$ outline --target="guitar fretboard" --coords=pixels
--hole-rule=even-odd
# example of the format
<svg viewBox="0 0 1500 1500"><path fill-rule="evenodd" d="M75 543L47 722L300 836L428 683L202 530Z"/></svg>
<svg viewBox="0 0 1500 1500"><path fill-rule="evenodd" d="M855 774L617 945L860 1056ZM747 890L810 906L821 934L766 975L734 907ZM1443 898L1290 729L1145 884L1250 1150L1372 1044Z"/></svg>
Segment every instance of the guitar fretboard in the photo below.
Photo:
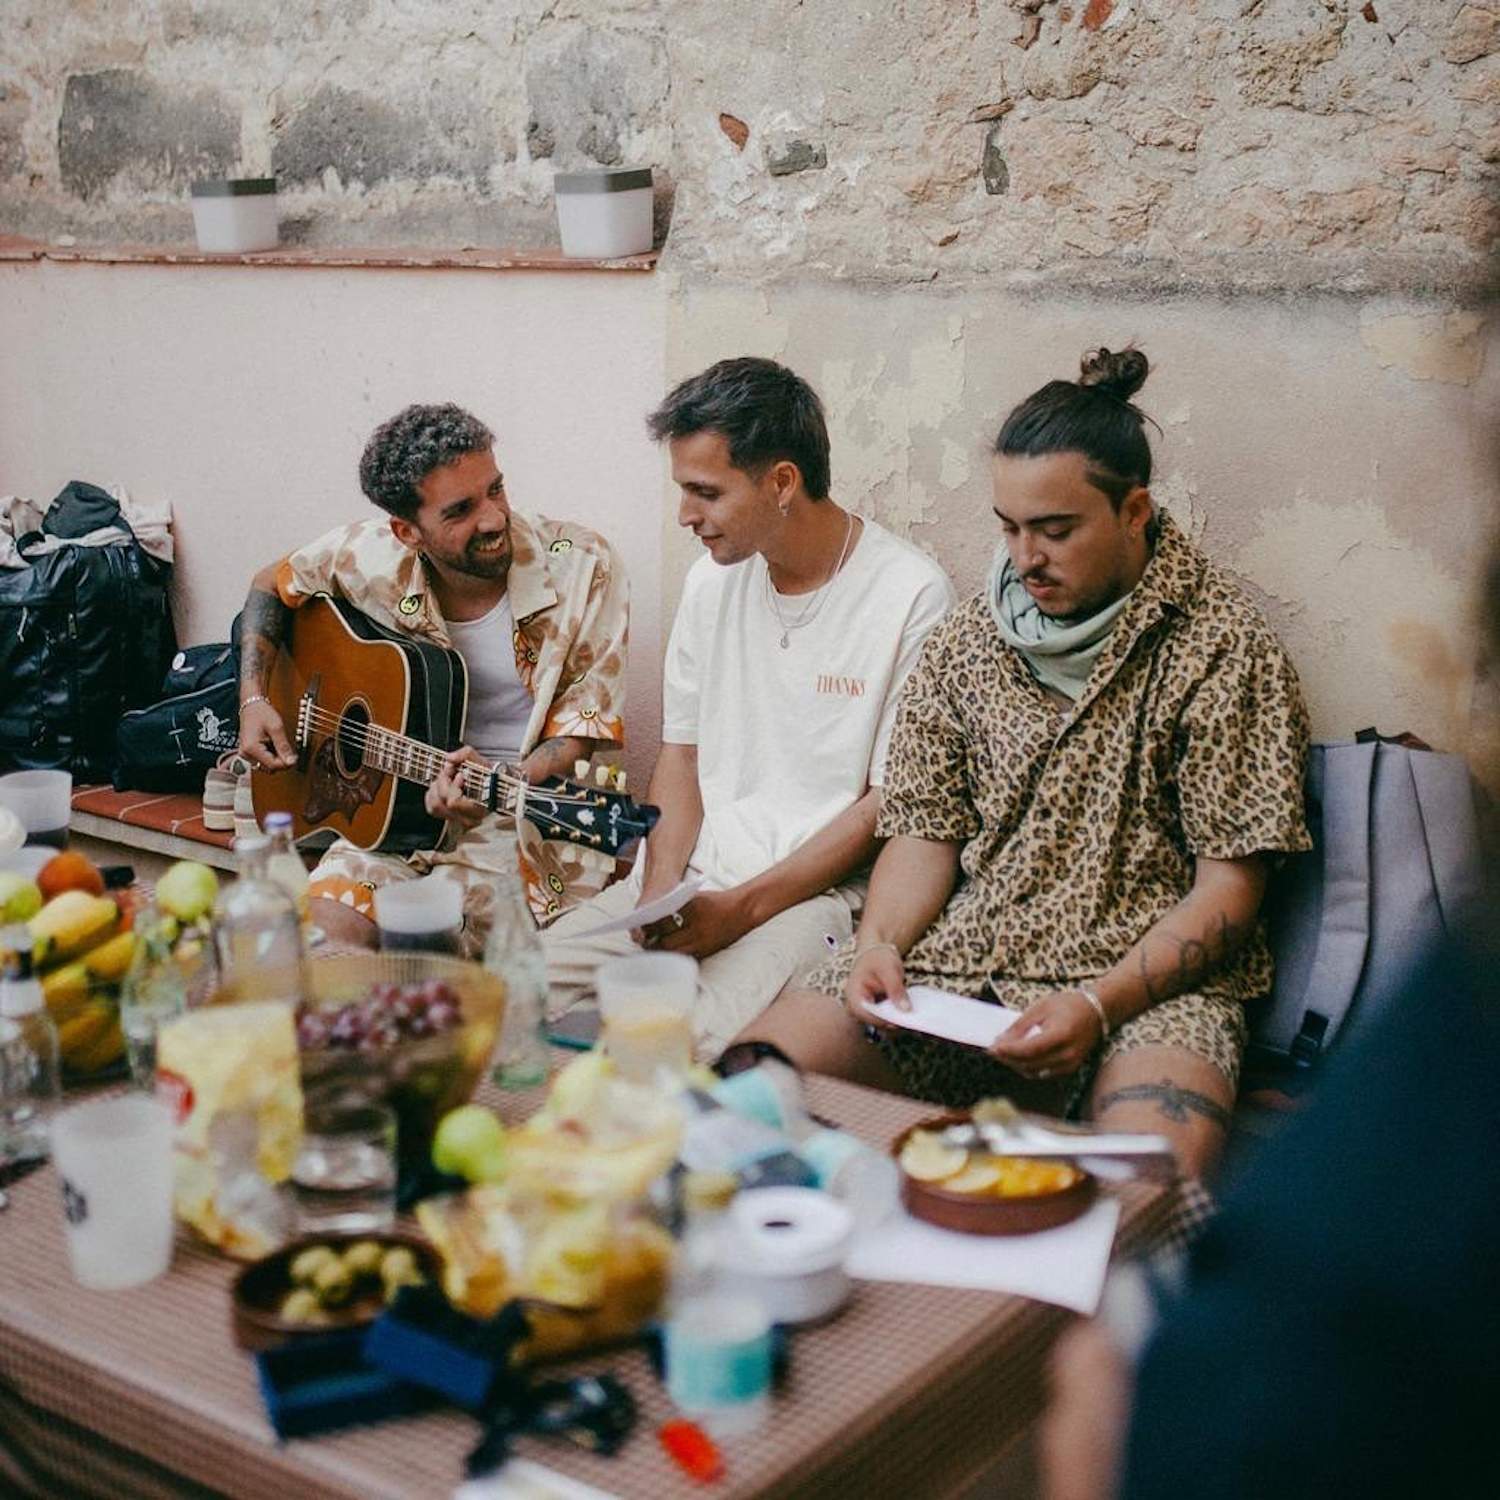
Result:
<svg viewBox="0 0 1500 1500"><path fill-rule="evenodd" d="M422 786L432 785L443 769L443 755L433 748L399 733L371 724L366 727L363 754L364 760L377 769ZM460 767L459 783L464 795L484 802L489 795L490 768L471 762ZM502 772L498 811L509 812L514 810L514 788L509 783L511 778Z"/></svg>

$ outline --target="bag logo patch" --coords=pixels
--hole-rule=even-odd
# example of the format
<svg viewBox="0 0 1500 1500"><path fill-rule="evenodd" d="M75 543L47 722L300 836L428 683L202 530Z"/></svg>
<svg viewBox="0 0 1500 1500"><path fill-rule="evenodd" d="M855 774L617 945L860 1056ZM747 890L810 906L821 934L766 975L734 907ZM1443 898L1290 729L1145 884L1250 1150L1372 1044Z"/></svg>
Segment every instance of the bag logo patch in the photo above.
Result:
<svg viewBox="0 0 1500 1500"><path fill-rule="evenodd" d="M227 721L218 716L210 707L204 706L198 710L195 716L198 724L198 743L200 749L227 750L237 748L237 738L228 731Z"/></svg>

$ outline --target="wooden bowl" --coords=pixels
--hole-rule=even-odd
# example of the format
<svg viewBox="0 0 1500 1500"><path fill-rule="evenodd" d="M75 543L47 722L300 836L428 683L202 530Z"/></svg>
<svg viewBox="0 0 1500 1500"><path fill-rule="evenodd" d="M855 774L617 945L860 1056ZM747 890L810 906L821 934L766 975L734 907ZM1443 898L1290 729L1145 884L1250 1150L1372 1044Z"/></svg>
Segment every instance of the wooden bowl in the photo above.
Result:
<svg viewBox="0 0 1500 1500"><path fill-rule="evenodd" d="M293 1288L289 1273L292 1262L302 1251L322 1244L340 1253L357 1242L372 1241L386 1247L405 1247L413 1251L420 1272L435 1284L441 1285L442 1260L424 1238L406 1231L364 1233L330 1232L305 1235L241 1269L233 1284L231 1301L233 1334L240 1347L253 1351L277 1347L295 1337L369 1324L386 1306L378 1280L367 1282L349 1304L328 1311L327 1321L313 1324L282 1319L279 1309L284 1298Z"/></svg>
<svg viewBox="0 0 1500 1500"><path fill-rule="evenodd" d="M1005 1235L1032 1233L1060 1226L1080 1217L1092 1204L1098 1192L1098 1181L1086 1171L1078 1181L1060 1190L1032 1196L999 1197L946 1191L940 1182L927 1182L912 1177L901 1171L901 1201L912 1216L943 1228L971 1234ZM898 1158L909 1137L917 1131L939 1132L950 1126L972 1123L967 1113L952 1113L920 1121L900 1133L892 1143L892 1154ZM1047 1158L1055 1160L1077 1165L1071 1158Z"/></svg>

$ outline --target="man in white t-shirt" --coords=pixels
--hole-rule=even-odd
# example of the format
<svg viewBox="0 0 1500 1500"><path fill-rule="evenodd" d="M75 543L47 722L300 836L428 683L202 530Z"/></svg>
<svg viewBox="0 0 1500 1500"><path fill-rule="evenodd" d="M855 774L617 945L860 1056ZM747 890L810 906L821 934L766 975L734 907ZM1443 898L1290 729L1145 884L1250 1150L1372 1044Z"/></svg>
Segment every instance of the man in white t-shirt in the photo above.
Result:
<svg viewBox="0 0 1500 1500"><path fill-rule="evenodd" d="M710 1059L772 1000L787 980L849 936L863 888L858 879L876 852L875 819L898 691L925 637L953 602L952 588L940 567L913 546L829 499L829 445L821 402L804 380L770 360L743 357L722 362L678 386L647 422L654 438L667 442L680 499L678 519L707 549L689 572L668 647L664 678L663 742L647 796L662 814L630 878L562 918L544 934L554 1012L587 997L598 962L644 946L693 955L702 965L694 1028L698 1055ZM703 876L703 888L681 911L638 934L580 935L671 890L691 871Z"/></svg>

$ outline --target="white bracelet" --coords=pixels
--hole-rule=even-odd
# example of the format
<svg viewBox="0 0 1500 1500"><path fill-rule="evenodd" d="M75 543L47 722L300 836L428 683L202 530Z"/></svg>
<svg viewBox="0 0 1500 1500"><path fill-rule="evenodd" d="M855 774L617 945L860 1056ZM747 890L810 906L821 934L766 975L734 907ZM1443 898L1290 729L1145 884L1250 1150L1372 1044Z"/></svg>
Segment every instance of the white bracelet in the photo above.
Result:
<svg viewBox="0 0 1500 1500"><path fill-rule="evenodd" d="M1101 1028L1101 1041L1107 1041L1112 1033L1108 1018L1095 986L1091 981L1085 981L1073 987L1089 1004L1095 1013Z"/></svg>
<svg viewBox="0 0 1500 1500"><path fill-rule="evenodd" d="M270 699L265 694L254 694L242 700L239 705L240 711L257 702L270 703Z"/></svg>

